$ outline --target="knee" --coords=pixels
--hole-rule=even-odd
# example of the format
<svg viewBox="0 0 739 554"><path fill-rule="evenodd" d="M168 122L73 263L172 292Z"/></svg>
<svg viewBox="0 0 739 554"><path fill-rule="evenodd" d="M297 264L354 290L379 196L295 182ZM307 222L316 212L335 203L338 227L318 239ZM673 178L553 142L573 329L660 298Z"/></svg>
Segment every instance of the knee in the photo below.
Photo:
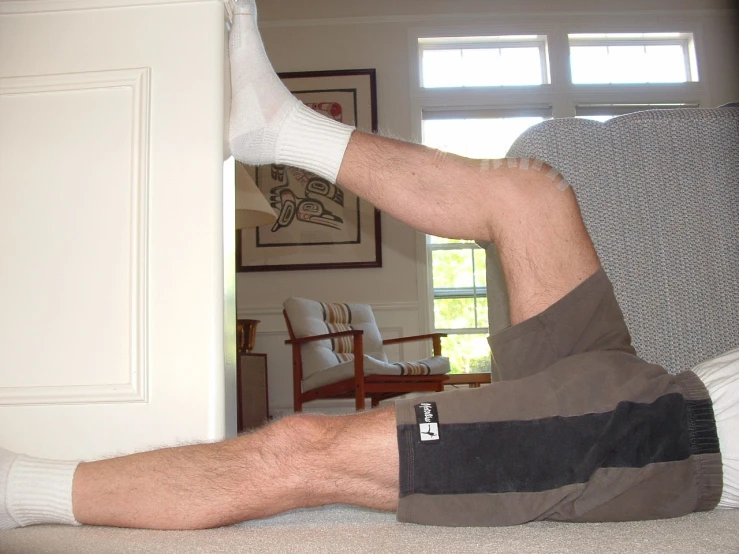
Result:
<svg viewBox="0 0 739 554"><path fill-rule="evenodd" d="M517 168L524 174L529 174L534 177L533 181L536 185L535 192L539 194L545 193L560 192L564 192L569 190L570 186L560 171L556 168L547 163L537 159L524 159L518 159Z"/></svg>
<svg viewBox="0 0 739 554"><path fill-rule="evenodd" d="M577 203L573 190L560 171L547 163L540 160L527 158L514 158L503 160L508 162L503 171L507 181L511 183L507 198L513 205L517 214L526 211L548 211L562 209L569 209Z"/></svg>
<svg viewBox="0 0 739 554"><path fill-rule="evenodd" d="M394 409L379 409L363 413L337 416L298 414L286 417L273 424L270 430L272 436L268 439L271 444L279 444L284 453L306 459L313 459L320 464L333 457L341 457L348 452L358 452L366 448L370 450L396 450L395 415Z"/></svg>
<svg viewBox="0 0 739 554"><path fill-rule="evenodd" d="M275 439L286 444L288 448L301 450L301 452L322 451L335 442L342 426L342 418L322 415L297 414L285 417L274 423L271 430L275 434Z"/></svg>

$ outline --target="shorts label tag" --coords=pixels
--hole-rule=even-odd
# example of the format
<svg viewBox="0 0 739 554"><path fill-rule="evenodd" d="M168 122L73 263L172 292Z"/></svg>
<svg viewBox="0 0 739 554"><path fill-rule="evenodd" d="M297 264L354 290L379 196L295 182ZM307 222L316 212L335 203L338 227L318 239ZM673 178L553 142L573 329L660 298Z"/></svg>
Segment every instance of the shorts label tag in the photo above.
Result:
<svg viewBox="0 0 739 554"><path fill-rule="evenodd" d="M424 402L415 406L415 410L417 421L419 427L420 439L422 442L433 443L437 443L440 441L439 428L439 419L437 406L435 402Z"/></svg>

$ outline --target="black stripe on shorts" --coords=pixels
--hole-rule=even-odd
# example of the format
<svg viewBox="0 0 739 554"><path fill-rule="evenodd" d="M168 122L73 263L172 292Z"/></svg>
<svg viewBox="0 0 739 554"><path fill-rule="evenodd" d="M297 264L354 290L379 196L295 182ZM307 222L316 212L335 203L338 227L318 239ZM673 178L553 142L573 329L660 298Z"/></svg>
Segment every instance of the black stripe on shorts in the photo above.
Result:
<svg viewBox="0 0 739 554"><path fill-rule="evenodd" d="M681 461L693 455L719 453L718 438L712 416L704 419L700 414L711 412L710 400L688 400L680 394L672 393L661 397L652 403L620 402L613 411L568 417L553 417L527 421L486 422L465 424L442 424L440 428L441 444L428 445L421 442L417 425L402 425L398 428L399 444L413 445L416 461L408 471L401 471L400 497L416 494L464 494L520 492L539 492L589 481L598 468L640 468L655 463Z"/></svg>

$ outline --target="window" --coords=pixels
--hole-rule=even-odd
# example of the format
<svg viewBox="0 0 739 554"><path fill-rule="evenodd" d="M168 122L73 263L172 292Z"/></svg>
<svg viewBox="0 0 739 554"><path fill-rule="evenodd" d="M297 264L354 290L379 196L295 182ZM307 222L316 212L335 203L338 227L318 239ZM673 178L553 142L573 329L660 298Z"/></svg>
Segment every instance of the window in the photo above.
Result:
<svg viewBox="0 0 739 554"><path fill-rule="evenodd" d="M447 239L429 236L428 241L432 269L434 326L438 331L450 334L442 341L444 354L450 358L453 372L460 373L490 371L490 353L486 338L488 325L488 318L486 288L486 260L485 251L472 242Z"/></svg>
<svg viewBox="0 0 739 554"><path fill-rule="evenodd" d="M692 34L682 33L639 33L635 34L569 34L571 73L572 84L637 83L681 83L698 80Z"/></svg>
<svg viewBox="0 0 739 554"><path fill-rule="evenodd" d="M549 81L546 58L546 44L544 36L497 36L493 37L472 37L422 38L418 40L422 64L422 87L427 88L540 85Z"/></svg>
<svg viewBox="0 0 739 554"><path fill-rule="evenodd" d="M420 30L413 45L418 57L418 75L411 90L415 127L425 145L471 158L490 159L503 158L517 137L530 127L552 117L584 117L602 121L638 110L698 106L702 90L699 86L693 34L680 32L615 34L573 33L559 28L555 41L546 34L520 34L485 36L424 36ZM420 287L428 287L429 313L434 329L449 335L443 342L444 353L450 357L453 372L488 371L490 366L490 355L486 337L491 332L488 314L485 251L472 242L425 236L426 273Z"/></svg>
<svg viewBox="0 0 739 554"><path fill-rule="evenodd" d="M513 142L523 131L550 116L551 110L541 110L538 114L534 109L526 113L522 110L512 110L507 113L503 111L492 112L488 114L478 113L423 111L423 143L427 146L471 158L491 159L504 157Z"/></svg>

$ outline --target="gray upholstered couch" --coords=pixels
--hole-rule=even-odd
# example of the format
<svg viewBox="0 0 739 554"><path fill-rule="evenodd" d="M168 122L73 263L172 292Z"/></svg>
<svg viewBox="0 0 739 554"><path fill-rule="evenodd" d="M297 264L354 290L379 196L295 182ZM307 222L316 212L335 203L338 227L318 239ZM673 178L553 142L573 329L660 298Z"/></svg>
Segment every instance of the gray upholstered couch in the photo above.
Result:
<svg viewBox="0 0 739 554"><path fill-rule="evenodd" d="M618 117L604 123L580 119L559 119L544 122L521 135L509 152L509 156L539 158L560 170L575 190L587 226L606 271L611 278L639 355L675 373L689 369L698 363L739 346L739 108L651 110ZM488 244L491 327L507 325L505 286L494 249Z"/></svg>
<svg viewBox="0 0 739 554"><path fill-rule="evenodd" d="M514 145L511 156L537 157L559 168L575 189L583 208L584 218L622 304L639 353L675 372L690 368L695 363L739 345L739 109L646 112L623 117L604 124L580 120L554 120L526 132ZM93 528L36 527L0 533L0 553L99 553L118 552L166 553L248 552L302 552L547 553L739 553L739 510L693 514L672 520L622 523L586 524L536 523L510 528L434 528L395 523L393 515L340 506L294 512L269 519L216 530L184 532L163 532ZM505 325L504 290L495 295L496 265L492 256L490 286L491 306L499 306L498 325Z"/></svg>

